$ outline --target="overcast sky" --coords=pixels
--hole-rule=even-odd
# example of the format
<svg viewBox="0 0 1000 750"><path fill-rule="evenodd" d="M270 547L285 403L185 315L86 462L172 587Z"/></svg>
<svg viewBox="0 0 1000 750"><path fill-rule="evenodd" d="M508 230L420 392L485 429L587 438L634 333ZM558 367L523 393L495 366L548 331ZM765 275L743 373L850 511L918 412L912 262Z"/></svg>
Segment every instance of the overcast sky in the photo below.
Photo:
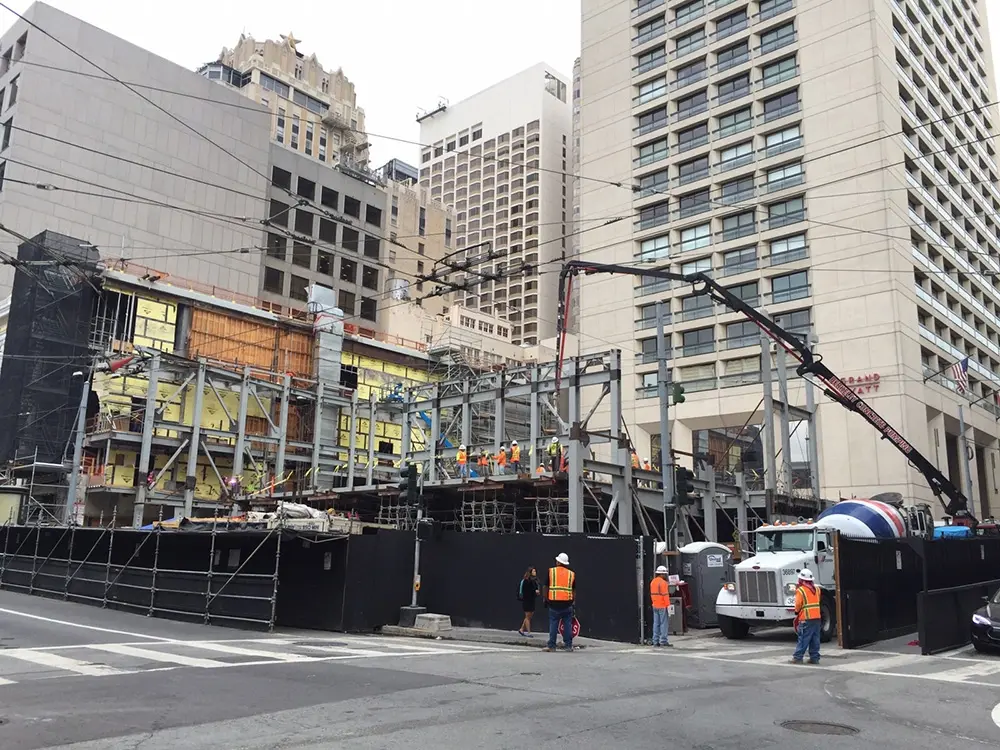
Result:
<svg viewBox="0 0 1000 750"><path fill-rule="evenodd" d="M189 69L215 59L223 46L234 46L242 31L262 40L293 32L305 54L315 53L326 68L341 68L356 87L359 103L365 110L369 132L417 141L416 109L433 107L440 96L455 102L544 59L568 77L579 51L580 0L506 0L497 3L465 0L298 0L286 3L269 0L173 0L167 3L150 0L45 0L52 5ZM418 147L372 136L372 163L377 166L396 156L418 164ZM30 0L4 0L19 13L31 5ZM0 8L0 29L9 28L14 16Z"/></svg>

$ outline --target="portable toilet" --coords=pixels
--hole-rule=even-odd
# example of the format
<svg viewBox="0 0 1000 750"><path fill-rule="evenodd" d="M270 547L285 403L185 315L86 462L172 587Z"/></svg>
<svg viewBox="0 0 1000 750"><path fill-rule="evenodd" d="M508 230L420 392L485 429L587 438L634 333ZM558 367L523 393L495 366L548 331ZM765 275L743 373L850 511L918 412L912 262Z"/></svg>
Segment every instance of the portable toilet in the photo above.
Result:
<svg viewBox="0 0 1000 750"><path fill-rule="evenodd" d="M724 545L713 542L694 542L680 548L682 579L687 582L691 601L688 622L690 626L697 628L718 627L718 622L715 607L718 594L724 584L733 580L733 558L732 551Z"/></svg>

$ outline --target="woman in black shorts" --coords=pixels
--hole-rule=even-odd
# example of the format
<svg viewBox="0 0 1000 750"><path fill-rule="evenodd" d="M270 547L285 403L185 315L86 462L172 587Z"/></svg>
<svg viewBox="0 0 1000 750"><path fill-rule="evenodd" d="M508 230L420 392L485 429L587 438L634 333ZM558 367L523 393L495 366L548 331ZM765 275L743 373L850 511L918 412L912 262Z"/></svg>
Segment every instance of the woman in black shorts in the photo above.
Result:
<svg viewBox="0 0 1000 750"><path fill-rule="evenodd" d="M531 624L532 616L535 610L536 598L540 593L540 589L535 568L530 566L525 572L519 586L518 597L521 601L524 615L519 631L520 636L531 637Z"/></svg>

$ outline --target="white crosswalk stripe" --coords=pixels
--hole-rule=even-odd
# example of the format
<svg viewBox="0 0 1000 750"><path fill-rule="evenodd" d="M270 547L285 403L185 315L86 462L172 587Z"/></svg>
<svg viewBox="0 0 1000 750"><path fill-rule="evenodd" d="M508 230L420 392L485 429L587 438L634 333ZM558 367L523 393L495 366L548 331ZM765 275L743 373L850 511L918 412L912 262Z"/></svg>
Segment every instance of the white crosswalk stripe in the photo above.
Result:
<svg viewBox="0 0 1000 750"><path fill-rule="evenodd" d="M121 670L39 650L17 649L1 651L0 656L5 659L13 659L31 663L52 669L67 671L81 675L92 676L105 676L121 674Z"/></svg>
<svg viewBox="0 0 1000 750"><path fill-rule="evenodd" d="M225 667L228 663L205 658L191 657L176 653L162 652L134 646L111 644L101 644L93 646L93 648L111 653L134 657L146 661L151 661L189 667L212 668Z"/></svg>

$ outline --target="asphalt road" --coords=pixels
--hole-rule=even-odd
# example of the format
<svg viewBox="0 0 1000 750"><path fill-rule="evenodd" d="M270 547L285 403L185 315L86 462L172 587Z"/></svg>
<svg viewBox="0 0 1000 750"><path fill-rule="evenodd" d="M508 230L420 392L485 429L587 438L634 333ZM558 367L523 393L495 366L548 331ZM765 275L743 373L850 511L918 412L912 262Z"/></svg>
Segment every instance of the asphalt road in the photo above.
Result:
<svg viewBox="0 0 1000 750"><path fill-rule="evenodd" d="M536 649L441 641L297 632L270 635L165 621L0 591L0 749L21 750L56 747L77 750L261 750L275 748L356 750L385 747L599 749L614 747L703 750L805 747L910 750L997 747L1000 741L1000 660L965 654L923 658L900 648L851 653L827 649L821 667L790 665L788 634L767 634L742 643L713 638L675 639L675 649L661 650L606 644L573 653L545 654ZM804 734L781 726L793 720L834 723L852 734Z"/></svg>

